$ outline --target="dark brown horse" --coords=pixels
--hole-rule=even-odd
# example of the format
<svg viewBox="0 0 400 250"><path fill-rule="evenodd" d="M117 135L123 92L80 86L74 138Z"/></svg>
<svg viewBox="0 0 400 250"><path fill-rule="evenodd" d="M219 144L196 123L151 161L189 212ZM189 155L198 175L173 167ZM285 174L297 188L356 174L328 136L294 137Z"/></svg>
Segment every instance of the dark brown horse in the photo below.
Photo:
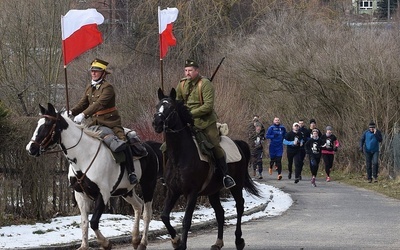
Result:
<svg viewBox="0 0 400 250"><path fill-rule="evenodd" d="M195 143L192 137L193 118L183 102L176 100L176 90L172 89L169 96L165 96L159 88L158 95L160 101L157 106L157 112L154 116L153 124L154 128L157 133L165 132L165 138L167 149L167 160L164 175L167 187L167 195L165 200L164 207L161 217L171 237L173 248L182 250L187 248L187 242L188 232L191 226L192 218L198 196L208 196L209 201L215 212L218 228L218 233L216 243L210 247L213 250L222 249L223 243L224 210L220 202L220 192L223 188L222 175L219 170L214 172L214 167L210 166L206 161L201 160ZM251 179L248 173L249 152L249 145L242 141L237 144L241 155L240 160L228 164L229 172L236 182L236 186L229 189L236 203L237 217L235 236L236 249L243 249L245 245L244 239L242 238L241 221L244 208L243 188L251 194L260 197L259 190ZM170 225L170 213L178 199L182 194L187 200L185 213L182 224L183 228L181 239L177 234L176 230Z"/></svg>

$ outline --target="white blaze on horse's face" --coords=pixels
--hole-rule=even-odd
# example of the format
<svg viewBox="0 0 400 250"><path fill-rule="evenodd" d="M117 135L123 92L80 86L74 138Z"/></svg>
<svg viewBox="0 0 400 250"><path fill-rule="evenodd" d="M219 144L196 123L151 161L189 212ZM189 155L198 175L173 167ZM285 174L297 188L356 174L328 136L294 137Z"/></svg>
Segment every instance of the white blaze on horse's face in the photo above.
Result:
<svg viewBox="0 0 400 250"><path fill-rule="evenodd" d="M162 105L161 105L158 111L159 114L162 114L164 110L164 106Z"/></svg>
<svg viewBox="0 0 400 250"><path fill-rule="evenodd" d="M42 118L38 120L36 129L35 130L32 137L30 142L27 144L26 149L29 153L31 153L30 151L32 143L34 142L38 134L40 127L45 124L45 118Z"/></svg>
<svg viewBox="0 0 400 250"><path fill-rule="evenodd" d="M162 114L163 113L165 108L164 109L164 104L169 104L170 103L166 100L165 100L161 103L163 103L163 105L161 105L158 111L159 114Z"/></svg>

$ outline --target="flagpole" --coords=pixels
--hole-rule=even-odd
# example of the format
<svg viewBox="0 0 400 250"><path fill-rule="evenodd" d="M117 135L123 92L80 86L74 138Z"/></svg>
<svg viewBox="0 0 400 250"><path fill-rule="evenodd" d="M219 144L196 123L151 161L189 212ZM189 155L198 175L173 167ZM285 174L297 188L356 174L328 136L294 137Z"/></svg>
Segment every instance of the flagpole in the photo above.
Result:
<svg viewBox="0 0 400 250"><path fill-rule="evenodd" d="M67 69L67 64L66 66L65 61L66 55L64 54L63 56L64 72L65 85L66 99L66 104L67 114L69 114L69 99L68 86ZM62 33L64 33L64 28L63 17L61 14L61 25ZM66 53L65 46L65 44L62 38L62 41L63 53Z"/></svg>
<svg viewBox="0 0 400 250"><path fill-rule="evenodd" d="M160 59L160 71L161 75L160 73L161 77L161 89L163 92L164 94L164 83L163 68L163 59Z"/></svg>
<svg viewBox="0 0 400 250"><path fill-rule="evenodd" d="M160 32L161 23L161 19L160 14L161 14L160 10L160 6L158 6L158 14L159 40L159 44L160 62L160 71L161 89L164 94L164 81L163 68L162 49L162 36ZM162 151L162 173L164 173L164 170L166 166L166 150ZM166 137L165 130L162 134L162 138L163 144L166 144ZM163 176L162 177L162 182L165 186L165 182Z"/></svg>
<svg viewBox="0 0 400 250"><path fill-rule="evenodd" d="M69 102L68 87L67 72L67 67L68 66L64 65L64 73L66 93L66 104L67 114L69 114Z"/></svg>
<svg viewBox="0 0 400 250"><path fill-rule="evenodd" d="M160 33L161 22L161 18L160 16L161 12L160 10L160 6L158 6L158 18L159 36L159 44L160 62L160 74L161 80L160 78L161 84L161 89L164 93L164 82L163 65L163 61L161 53L162 53L162 37Z"/></svg>

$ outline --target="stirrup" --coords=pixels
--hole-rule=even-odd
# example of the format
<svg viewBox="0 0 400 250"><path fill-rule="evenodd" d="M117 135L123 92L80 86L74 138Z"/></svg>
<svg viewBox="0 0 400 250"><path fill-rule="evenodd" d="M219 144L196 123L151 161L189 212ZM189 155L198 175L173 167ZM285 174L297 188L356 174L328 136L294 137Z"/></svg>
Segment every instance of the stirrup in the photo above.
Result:
<svg viewBox="0 0 400 250"><path fill-rule="evenodd" d="M227 189L229 189L235 186L236 184L234 180L231 176L227 175L225 177L224 175L223 181L224 187Z"/></svg>

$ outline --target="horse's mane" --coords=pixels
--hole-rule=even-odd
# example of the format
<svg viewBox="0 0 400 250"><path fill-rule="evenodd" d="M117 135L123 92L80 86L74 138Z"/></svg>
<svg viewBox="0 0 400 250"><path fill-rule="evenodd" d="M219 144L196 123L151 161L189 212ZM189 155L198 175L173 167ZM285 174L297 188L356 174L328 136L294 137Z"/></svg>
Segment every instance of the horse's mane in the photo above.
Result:
<svg viewBox="0 0 400 250"><path fill-rule="evenodd" d="M89 127L88 127L85 125L80 125L78 126L83 126L83 132L88 135L92 137L97 139L101 139L100 135L101 135L102 132L99 130L94 130Z"/></svg>
<svg viewBox="0 0 400 250"><path fill-rule="evenodd" d="M94 129L87 126L87 124L77 124L74 122L72 120L66 113L65 110L63 110L60 112L64 118L69 120L77 127L82 130L83 130L83 132L89 136L97 139L101 139L100 134L101 136L101 131L99 130L94 130Z"/></svg>
<svg viewBox="0 0 400 250"><path fill-rule="evenodd" d="M187 106L185 106L183 101L181 100L177 100L176 103L176 109L181 119L184 124L188 124L192 126L194 126L194 120Z"/></svg>

